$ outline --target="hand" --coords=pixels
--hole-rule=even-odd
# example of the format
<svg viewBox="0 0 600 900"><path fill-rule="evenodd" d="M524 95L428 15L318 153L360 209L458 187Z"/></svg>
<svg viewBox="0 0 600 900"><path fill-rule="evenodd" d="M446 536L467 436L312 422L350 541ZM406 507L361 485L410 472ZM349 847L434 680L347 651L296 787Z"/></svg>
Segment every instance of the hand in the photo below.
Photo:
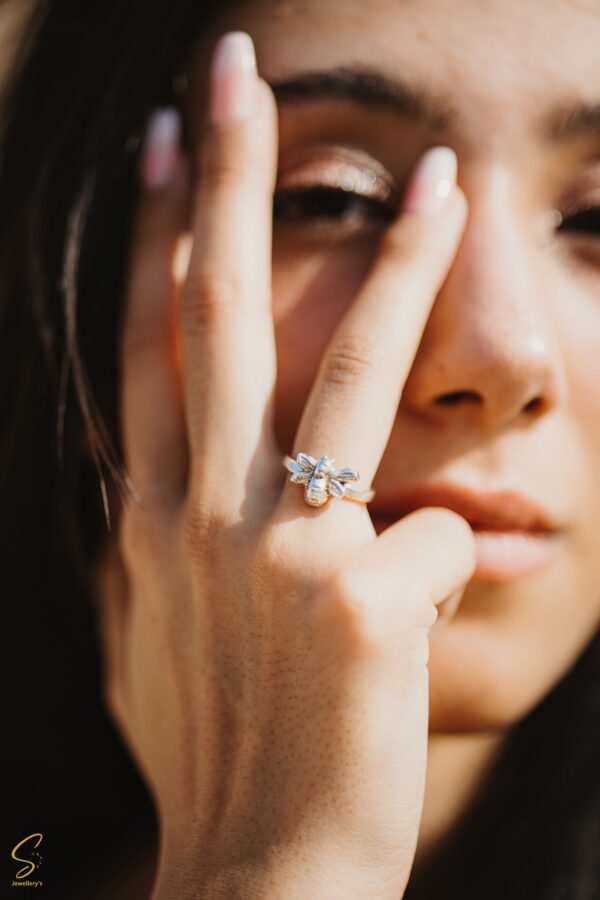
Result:
<svg viewBox="0 0 600 900"><path fill-rule="evenodd" d="M228 37L212 75L212 124L202 144L193 204L193 249L187 277L179 295L170 273L174 244L184 223L189 184L180 152L169 185L145 192L139 209L122 341L121 417L126 467L143 502L126 506L100 581L106 701L155 797L162 831L156 897L401 897L408 881L419 829L425 778L428 722L428 635L445 600L455 606L476 565L473 535L466 521L446 508L415 511L377 537L364 504L335 498L318 510L305 505L302 487L288 482L274 435L273 411L276 359L270 290L272 202L277 157L275 100L267 84L254 73L246 44ZM454 183L437 211L422 212L425 175L412 181L403 211L385 232L374 268L328 344L290 453L333 454L340 465L358 466L363 486L372 482L388 439L403 386L433 302L453 257L466 219L466 198ZM235 50L245 45L245 64Z"/></svg>

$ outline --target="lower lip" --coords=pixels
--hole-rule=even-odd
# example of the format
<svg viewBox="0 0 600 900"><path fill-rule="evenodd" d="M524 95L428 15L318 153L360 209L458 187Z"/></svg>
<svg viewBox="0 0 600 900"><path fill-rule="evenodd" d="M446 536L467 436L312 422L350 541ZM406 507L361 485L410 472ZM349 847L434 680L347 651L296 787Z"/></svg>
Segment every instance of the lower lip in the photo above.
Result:
<svg viewBox="0 0 600 900"><path fill-rule="evenodd" d="M561 537L556 533L545 533L541 532L474 529L476 552L476 567L473 578L479 580L502 582L525 576L543 567L553 560L559 551ZM397 520L373 516L373 524L378 534Z"/></svg>

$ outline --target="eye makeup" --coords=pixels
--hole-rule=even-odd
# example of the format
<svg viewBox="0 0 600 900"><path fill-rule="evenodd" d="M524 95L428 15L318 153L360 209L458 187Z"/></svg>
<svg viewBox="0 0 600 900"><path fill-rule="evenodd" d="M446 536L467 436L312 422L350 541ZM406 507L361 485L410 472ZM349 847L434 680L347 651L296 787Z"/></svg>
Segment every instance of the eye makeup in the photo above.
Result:
<svg viewBox="0 0 600 900"><path fill-rule="evenodd" d="M274 210L276 220L297 227L324 228L326 223L329 230L354 230L391 221L399 206L400 194L396 180L384 166L363 150L348 146L323 144L292 148L280 155Z"/></svg>
<svg viewBox="0 0 600 900"><path fill-rule="evenodd" d="M567 192L559 206L562 220L560 224L560 231L600 238L600 167L584 175L574 187Z"/></svg>
<svg viewBox="0 0 600 900"><path fill-rule="evenodd" d="M403 187L385 166L368 152L351 144L320 142L283 150L280 156L274 202L274 222L277 227L293 229L290 234L327 241L335 241L372 231L380 231L395 218L399 210ZM567 240L572 254L576 254L582 264L587 263L597 267L600 262L600 164L587 172L560 197L553 216L553 232Z"/></svg>
<svg viewBox="0 0 600 900"><path fill-rule="evenodd" d="M304 148L295 148L282 154L280 158L277 187L286 189L310 186L317 184L356 193L384 203L398 204L399 198L394 178L382 165L371 156L360 149L333 145L313 146Z"/></svg>

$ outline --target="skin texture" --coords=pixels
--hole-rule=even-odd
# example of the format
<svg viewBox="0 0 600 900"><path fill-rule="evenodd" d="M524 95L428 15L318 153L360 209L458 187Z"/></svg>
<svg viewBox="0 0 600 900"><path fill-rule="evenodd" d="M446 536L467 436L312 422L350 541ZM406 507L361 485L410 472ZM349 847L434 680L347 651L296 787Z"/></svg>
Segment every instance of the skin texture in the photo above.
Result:
<svg viewBox="0 0 600 900"><path fill-rule="evenodd" d="M331 101L281 107L279 119L280 158L319 143L351 144L370 154L401 185L424 148L443 143L457 150L460 182L470 210L457 252L439 289L409 368L389 439L373 483L380 495L432 474L511 480L547 502L564 529L561 551L550 565L532 576L501 584L470 581L453 620L429 636L429 740L428 777L419 846L421 852L448 827L473 790L504 732L548 692L594 635L600 620L600 558L597 525L600 501L597 461L600 447L600 238L555 233L548 212L573 196L582 204L600 193L600 136L560 144L534 136L533 123L547 107L569 99L595 100L600 79L600 13L592 3L554 2L541 13L536 2L467 2L457 18L455 4L430 0L377 3L377 11L353 1L343 5L318 3L253 4L217 29L244 28L255 38L260 71L269 82L305 70L360 63L425 84L457 108L460 126L436 131L376 109ZM352 304L374 258L380 232L368 225L348 232L318 230L275 222L273 250L273 305L277 358L277 387L273 411L278 445L290 452L320 359L335 328ZM197 143L205 96L208 44L198 47L191 67L189 112L192 141ZM455 391L469 392L452 405L436 402ZM405 303L398 259L398 305ZM332 433L344 424L333 413L329 420ZM132 568L144 558L134 552L129 557Z"/></svg>
<svg viewBox="0 0 600 900"><path fill-rule="evenodd" d="M469 218L456 258L436 300L403 391L392 433L374 482L380 495L433 475L514 482L545 502L565 528L562 551L545 569L504 584L470 581L451 627L434 631L430 639L430 733L428 782L422 826L421 849L448 827L473 790L504 731L537 703L569 668L598 628L600 617L600 480L597 475L600 439L600 237L555 232L549 212L572 198L576 204L600 202L600 134L560 143L535 135L535 122L547 109L570 100L598 101L600 12L596 3L555 0L541 11L537 2L465 2L458 17L455 4L438 0L378 0L376 7L349 0L343 4L291 0L283 3L251 3L219 26L248 29L255 40L260 69L269 82L297 73L361 63L424 85L455 107L460 122L439 132L383 111L331 100L280 106L280 158L303 151L319 144L354 145L374 158L402 185L413 162L426 146L445 142L459 154L459 181L469 202ZM326 342L354 296L373 257L377 234L366 224L354 234L274 222L273 303L278 352L277 435L281 448L289 448ZM203 105L205 47L200 44L192 67L190 117ZM453 405L438 404L438 399L458 389L473 393ZM311 155L305 151L306 181L310 182ZM524 407L537 397L541 403L533 410ZM324 150L324 169L333 162Z"/></svg>

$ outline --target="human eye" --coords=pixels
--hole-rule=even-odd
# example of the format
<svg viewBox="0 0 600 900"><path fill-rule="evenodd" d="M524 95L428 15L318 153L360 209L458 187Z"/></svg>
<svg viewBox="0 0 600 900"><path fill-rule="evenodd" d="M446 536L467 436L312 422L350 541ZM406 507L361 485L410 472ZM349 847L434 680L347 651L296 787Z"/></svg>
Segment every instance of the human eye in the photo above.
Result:
<svg viewBox="0 0 600 900"><path fill-rule="evenodd" d="M348 188L337 188L330 185L320 185L316 184L278 190L275 195L274 214L276 220L299 224L333 222L341 223L345 227L380 222L384 224L390 222L393 214L392 208L379 200Z"/></svg>
<svg viewBox="0 0 600 900"><path fill-rule="evenodd" d="M567 213L560 213L561 220L559 226L559 231L567 233L575 233L595 236L600 238L600 204L596 205L584 206L578 209L572 210Z"/></svg>
<svg viewBox="0 0 600 900"><path fill-rule="evenodd" d="M281 160L275 192L273 210L275 224L284 227L336 236L386 227L398 213L398 191L393 177L381 164L368 154L355 148L345 147L316 147L301 148Z"/></svg>
<svg viewBox="0 0 600 900"><path fill-rule="evenodd" d="M569 247L582 263L597 267L600 263L600 171L594 170L583 179L558 207L555 218L557 235L563 237Z"/></svg>

